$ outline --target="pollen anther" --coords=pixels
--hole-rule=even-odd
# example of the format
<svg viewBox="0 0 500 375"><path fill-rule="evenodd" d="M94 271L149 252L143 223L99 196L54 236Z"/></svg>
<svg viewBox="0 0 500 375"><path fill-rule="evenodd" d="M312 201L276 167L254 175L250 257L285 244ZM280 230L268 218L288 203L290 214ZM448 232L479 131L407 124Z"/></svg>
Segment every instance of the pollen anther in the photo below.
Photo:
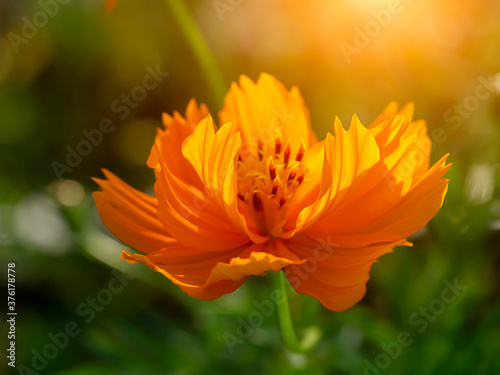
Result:
<svg viewBox="0 0 500 375"><path fill-rule="evenodd" d="M252 200L253 198L253 207L256 212L263 211L263 204L260 196L258 192L254 192L253 195Z"/></svg>
<svg viewBox="0 0 500 375"><path fill-rule="evenodd" d="M273 183L273 187L272 189L271 196L276 196L277 192L278 192L279 184L279 180L275 179Z"/></svg>
<svg viewBox="0 0 500 375"><path fill-rule="evenodd" d="M305 148L303 140L301 144L301 145L297 154L296 159L298 162L302 161L303 158L305 153Z"/></svg>
<svg viewBox="0 0 500 375"><path fill-rule="evenodd" d="M290 160L291 154L291 147L290 143L288 143L284 153L284 163L287 167Z"/></svg>
<svg viewBox="0 0 500 375"><path fill-rule="evenodd" d="M278 137L276 137L275 144L275 152L276 154L280 154L281 153L282 143L281 139L278 135Z"/></svg>
<svg viewBox="0 0 500 375"><path fill-rule="evenodd" d="M276 178L276 169L271 156L269 158L268 164L270 176L270 177L273 182Z"/></svg>

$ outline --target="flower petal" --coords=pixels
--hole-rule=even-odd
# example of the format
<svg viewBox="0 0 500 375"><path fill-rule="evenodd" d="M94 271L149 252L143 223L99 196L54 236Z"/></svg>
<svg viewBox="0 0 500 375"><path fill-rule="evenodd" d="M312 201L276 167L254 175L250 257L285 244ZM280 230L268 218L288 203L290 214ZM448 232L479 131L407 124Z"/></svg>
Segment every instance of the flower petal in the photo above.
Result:
<svg viewBox="0 0 500 375"><path fill-rule="evenodd" d="M402 109L398 111L398 107L397 103L393 101L387 105L379 116L372 122L368 128L370 129L376 138L377 138L380 132L388 132L385 128L384 122L392 119L396 115L401 115L407 119L408 123L412 121L413 116L414 112L414 103L412 102L407 103Z"/></svg>
<svg viewBox="0 0 500 375"><path fill-rule="evenodd" d="M293 154L298 151L303 140L306 147L314 143L316 139L311 129L309 115L299 90L294 86L289 92L277 79L263 72L255 83L243 74L240 78L239 85L234 82L225 98L224 107L219 114L221 123L233 122L236 131L240 131L244 149L256 149L259 141L274 147L275 138L281 134L284 143L290 140Z"/></svg>
<svg viewBox="0 0 500 375"><path fill-rule="evenodd" d="M223 279L240 280L249 275L264 275L269 271L279 272L285 267L291 265L297 265L301 264L305 261L296 256L297 255L290 251L279 241L272 241L269 245L264 248L262 244L249 248L237 257L232 259L227 263L218 263L212 272L210 278L209 283L215 282Z"/></svg>
<svg viewBox="0 0 500 375"><path fill-rule="evenodd" d="M335 227L339 230L348 231L356 227L361 227L368 224L396 205L428 168L430 153L430 141L427 136L425 122L421 121L410 123L405 117L398 115L393 117L390 121L385 123L387 127L394 130L390 136L376 139L381 150L381 161L367 171L363 184L351 195L356 198L345 202L323 222L329 222L331 227Z"/></svg>
<svg viewBox="0 0 500 375"><path fill-rule="evenodd" d="M103 170L107 180L99 179L95 178L94 181L99 184L102 190L92 193L100 216L103 222L110 231L124 243L144 253L149 253L159 249L169 247L177 242L170 237L165 229L158 220L157 215L157 198L145 194L131 187L112 173L106 170Z"/></svg>
<svg viewBox="0 0 500 375"><path fill-rule="evenodd" d="M397 108L387 108L385 116L381 121L388 130L378 129L375 137L355 119L348 132L338 131L339 125L338 120L334 139L328 138L326 142L322 187L317 202L303 210L299 216L295 232L300 231L315 237L330 234L345 247L363 247L374 243L395 241L405 238L423 228L441 207L447 187L447 180L441 179L449 166L444 166L444 158L425 173L429 152L425 123L421 122L410 123L413 109L411 104L401 110L401 114L392 114ZM366 147L357 149L351 146L360 138ZM360 135L350 134L353 125ZM343 139L339 137L336 144L337 134L347 135ZM380 147L380 161L376 156ZM362 173L352 173L359 169ZM349 169L349 164L356 166ZM332 150L338 151L333 155Z"/></svg>
<svg viewBox="0 0 500 375"><path fill-rule="evenodd" d="M368 202L370 197L369 195L355 204L338 211L328 217L328 221L323 221L306 232L313 237L329 235L333 236L336 241L347 247L363 247L374 243L396 241L409 236L422 229L441 207L447 191L448 180L442 178L451 165L445 165L447 154L426 172L417 182L413 184L407 193L391 205L375 205L378 210L372 210Z"/></svg>
<svg viewBox="0 0 500 375"><path fill-rule="evenodd" d="M162 118L165 130L158 129L156 139L147 162L148 166L156 171L161 171L160 159L167 161L170 169L177 177L190 184L201 188L202 185L192 166L184 157L182 153L182 145L185 139L190 135L197 124L208 115L208 108L202 103L199 108L195 100L191 99L187 107L184 118L178 112L174 112L173 116L164 113ZM157 153L156 149L160 150Z"/></svg>
<svg viewBox="0 0 500 375"><path fill-rule="evenodd" d="M304 159L304 165L307 165L308 170L304 182L299 186L292 199L291 204L286 214L285 232L295 229L295 224L300 213L303 209L313 204L317 199L320 193L323 171L323 167L325 151L325 141L320 141L311 146L306 152Z"/></svg>
<svg viewBox="0 0 500 375"><path fill-rule="evenodd" d="M408 128L406 132L406 136L409 137L412 135L416 136L414 147L415 150L414 159L410 159L409 162L414 164L413 177L413 181L417 181L430 167L430 159L432 143L427 133L427 127L425 121L421 120L410 123Z"/></svg>
<svg viewBox="0 0 500 375"><path fill-rule="evenodd" d="M337 117L334 125L335 137L328 134L325 143L325 150L323 166L323 173L320 192L317 201L302 211L299 216L293 233L306 230L320 220L324 219L346 200L353 199L352 194L359 187L363 188L362 182L366 181L366 172L379 161L379 150L374 138L369 131L359 121L354 115L349 131L345 131Z"/></svg>
<svg viewBox="0 0 500 375"><path fill-rule="evenodd" d="M241 145L240 133L234 134L234 126L230 123L222 125L217 132L211 116L206 117L198 125L191 136L187 138L183 145L183 155L189 160L196 171L204 186L205 192L225 214L230 221L256 243L262 243L267 241L269 237L259 235L256 228L249 229L246 218L238 211L236 163ZM252 224L251 220L247 221Z"/></svg>
<svg viewBox="0 0 500 375"><path fill-rule="evenodd" d="M203 300L210 300L235 291L246 279L236 281L230 280L223 280L207 285L207 281L212 270L218 262L230 261L232 255L236 256L238 251L221 253L205 252L180 245L178 245L167 249L163 249L147 255L135 254L123 251L121 257L131 263L139 262L162 274L183 290L187 294L195 298Z"/></svg>
<svg viewBox="0 0 500 375"><path fill-rule="evenodd" d="M155 192L157 196L161 197L159 201L158 217L163 224L176 240L186 246L209 251L223 251L241 246L250 241L247 236L230 222L222 208L217 206L216 202L203 192L187 184L172 174L166 165L162 163L162 173L157 173L157 180L155 186Z"/></svg>
<svg viewBox="0 0 500 375"><path fill-rule="evenodd" d="M131 263L140 262L161 273L181 288L184 292L193 297L204 300L213 299L232 292L240 286L249 275L263 275L272 270L278 273L283 267L293 264L300 264L304 262L278 242L269 244L255 244L219 253L201 251L180 245L157 251L148 255L134 254L124 251L121 257Z"/></svg>
<svg viewBox="0 0 500 375"><path fill-rule="evenodd" d="M224 125L217 133L212 119L209 115L199 123L191 135L187 137L182 147L183 157L190 165L200 182L202 189L188 184L170 170L170 161L159 157L161 172L156 171L157 182L155 186L156 195L161 198L159 204L159 218L172 236L185 246L212 251L222 251L240 247L251 241L261 243L267 241L267 237L260 236L249 230L243 217L238 211L237 202L235 165L241 143L238 135L231 136L231 124Z"/></svg>
<svg viewBox="0 0 500 375"><path fill-rule="evenodd" d="M301 258L307 260L301 265L286 266L285 271L291 285L298 293L305 294L318 299L327 308L334 311L342 311L351 307L362 299L366 291L366 284L369 278L369 272L373 263L382 255L392 251L394 246L411 245L405 240L391 243L380 243L364 248L343 248L336 244L331 244L329 238L325 240L320 239L316 240L300 234L292 240L284 243L287 247Z"/></svg>
<svg viewBox="0 0 500 375"><path fill-rule="evenodd" d="M427 129L425 121L420 120L412 122L414 107L412 102L405 105L402 109L398 111L397 104L393 102L386 107L382 113L369 127L379 146L382 160L386 161L397 154L401 142L409 138L414 137L413 144L413 151L407 154L404 161L400 162L398 167L394 173L398 175L405 174L405 179L408 180L409 175L413 175L412 181L416 181L430 166L430 161L431 141L427 134Z"/></svg>

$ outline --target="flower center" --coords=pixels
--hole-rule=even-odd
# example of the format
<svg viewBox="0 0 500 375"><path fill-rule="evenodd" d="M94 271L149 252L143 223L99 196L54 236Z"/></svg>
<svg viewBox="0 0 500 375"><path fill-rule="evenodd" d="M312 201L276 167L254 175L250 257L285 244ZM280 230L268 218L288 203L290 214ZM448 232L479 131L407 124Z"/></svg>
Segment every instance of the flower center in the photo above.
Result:
<svg viewBox="0 0 500 375"><path fill-rule="evenodd" d="M238 196L241 203L245 206L247 213L251 216L259 230L268 235L279 237L285 222L285 215L293 196L306 177L308 170L303 161L305 154L305 147L303 142L294 157L290 142L284 145L280 135L274 141L266 144L259 140L256 148L242 148L237 166Z"/></svg>

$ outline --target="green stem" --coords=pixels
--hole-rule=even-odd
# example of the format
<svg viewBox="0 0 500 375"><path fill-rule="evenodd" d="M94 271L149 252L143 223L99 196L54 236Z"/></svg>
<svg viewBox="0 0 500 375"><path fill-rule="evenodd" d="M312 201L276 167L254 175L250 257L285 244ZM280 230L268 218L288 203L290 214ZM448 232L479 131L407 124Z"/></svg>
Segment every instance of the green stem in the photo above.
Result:
<svg viewBox="0 0 500 375"><path fill-rule="evenodd" d="M307 353L312 349L321 337L321 331L316 327L310 327L307 332L302 343L298 340L292 323L285 284L285 279L284 272L282 271L278 273L272 272L273 277L278 298L277 299L278 315L283 339L287 348L291 351L297 353Z"/></svg>
<svg viewBox="0 0 500 375"><path fill-rule="evenodd" d="M184 0L166 0L166 4L170 9L184 34L198 62L206 77L218 106L221 107L222 101L228 88L223 75L214 57L205 40L199 30Z"/></svg>

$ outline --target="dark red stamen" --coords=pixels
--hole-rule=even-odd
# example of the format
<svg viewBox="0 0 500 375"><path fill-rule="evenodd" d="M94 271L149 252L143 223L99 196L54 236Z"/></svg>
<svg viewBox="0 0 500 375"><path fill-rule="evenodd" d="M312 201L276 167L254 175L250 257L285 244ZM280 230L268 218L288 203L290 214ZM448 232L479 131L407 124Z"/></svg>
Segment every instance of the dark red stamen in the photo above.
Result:
<svg viewBox="0 0 500 375"><path fill-rule="evenodd" d="M269 161L269 171L271 180L274 181L276 178L276 169L272 160L272 158L270 158Z"/></svg>
<svg viewBox="0 0 500 375"><path fill-rule="evenodd" d="M273 196L275 196L277 194L279 186L279 182L278 180L274 180L273 184L273 188L271 194Z"/></svg>
<svg viewBox="0 0 500 375"><path fill-rule="evenodd" d="M276 154L280 154L281 152L282 147L281 138L277 137L275 143L275 152Z"/></svg>
<svg viewBox="0 0 500 375"><path fill-rule="evenodd" d="M297 154L296 159L299 163L303 158L305 153L305 148L303 144L302 143Z"/></svg>
<svg viewBox="0 0 500 375"><path fill-rule="evenodd" d="M254 192L253 195L253 207L256 212L263 211L263 206L261 198L258 192Z"/></svg>
<svg viewBox="0 0 500 375"><path fill-rule="evenodd" d="M284 153L284 162L285 166L287 166L290 160L291 154L291 147L290 143L288 143Z"/></svg>

